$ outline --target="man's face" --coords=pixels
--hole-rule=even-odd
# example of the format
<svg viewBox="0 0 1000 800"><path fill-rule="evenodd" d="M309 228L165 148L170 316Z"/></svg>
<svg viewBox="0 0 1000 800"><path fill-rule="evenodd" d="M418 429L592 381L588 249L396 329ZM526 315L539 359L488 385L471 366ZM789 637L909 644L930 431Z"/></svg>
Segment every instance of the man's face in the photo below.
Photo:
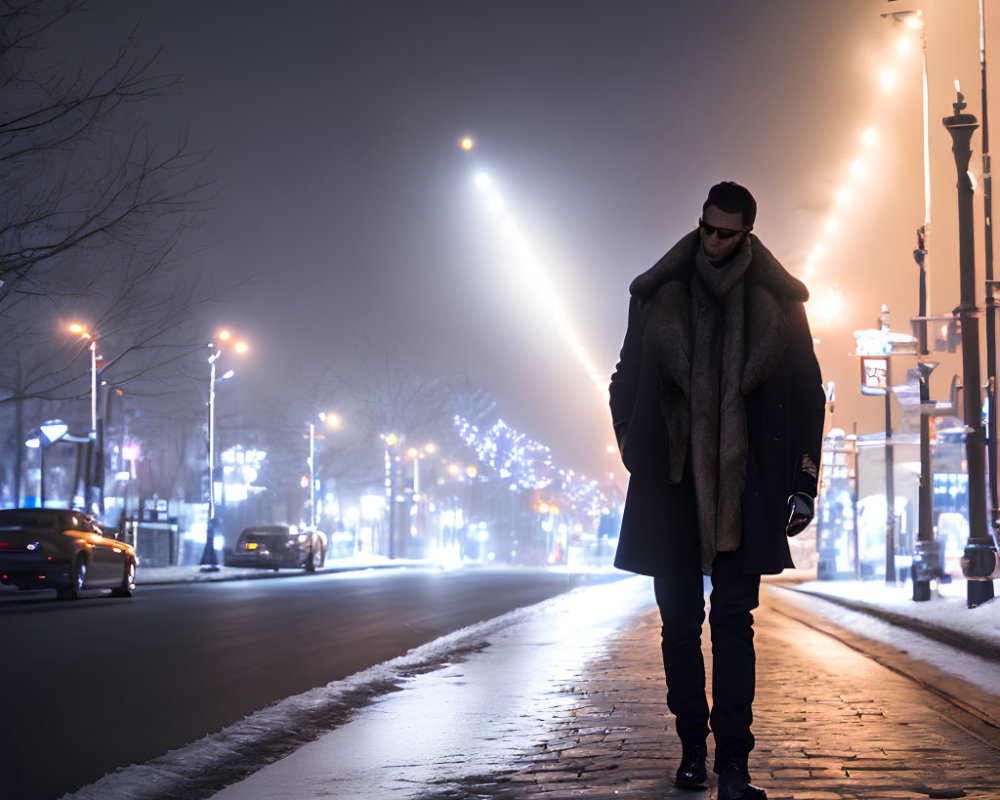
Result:
<svg viewBox="0 0 1000 800"><path fill-rule="evenodd" d="M716 263L722 261L739 247L743 240L745 231L741 212L730 213L723 211L715 206L708 206L703 212L699 229L702 244L709 261ZM711 233L706 232L706 227L711 229ZM727 235L733 232L740 232L735 235Z"/></svg>

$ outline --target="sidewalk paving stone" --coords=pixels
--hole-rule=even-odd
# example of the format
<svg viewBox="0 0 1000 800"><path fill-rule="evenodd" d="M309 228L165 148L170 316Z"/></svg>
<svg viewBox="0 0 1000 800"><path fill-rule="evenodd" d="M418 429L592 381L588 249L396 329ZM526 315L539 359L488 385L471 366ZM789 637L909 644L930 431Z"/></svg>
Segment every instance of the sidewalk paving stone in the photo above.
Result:
<svg viewBox="0 0 1000 800"><path fill-rule="evenodd" d="M749 763L755 784L766 787L770 800L892 800L957 797L979 800L1000 799L1000 737L989 743L947 722L921 687L836 641L775 612L765 603L756 616L758 675L754 728L758 743ZM562 701L547 720L548 732L524 746L508 770L450 785L425 800L493 800L595 798L694 798L715 800L717 783L711 773L707 791L684 791L673 788L672 777L680 756L680 747L666 706L659 648L659 620L654 606L609 639L606 653L581 668L578 681L552 690L574 700L568 711ZM706 626L705 656L708 672L712 661Z"/></svg>

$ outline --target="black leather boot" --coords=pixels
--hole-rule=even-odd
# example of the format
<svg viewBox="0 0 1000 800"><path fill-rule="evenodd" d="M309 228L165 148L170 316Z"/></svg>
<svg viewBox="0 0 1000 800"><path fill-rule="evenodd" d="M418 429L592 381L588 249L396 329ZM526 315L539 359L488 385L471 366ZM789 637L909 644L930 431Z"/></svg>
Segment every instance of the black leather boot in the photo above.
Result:
<svg viewBox="0 0 1000 800"><path fill-rule="evenodd" d="M715 768L719 776L718 787L718 800L766 800L767 796L764 789L751 785L747 757L737 757L724 760Z"/></svg>
<svg viewBox="0 0 1000 800"><path fill-rule="evenodd" d="M706 744L703 740L699 742L682 743L682 759L675 777L675 787L682 789L695 789L704 788L707 782L707 774L706 765L707 749Z"/></svg>

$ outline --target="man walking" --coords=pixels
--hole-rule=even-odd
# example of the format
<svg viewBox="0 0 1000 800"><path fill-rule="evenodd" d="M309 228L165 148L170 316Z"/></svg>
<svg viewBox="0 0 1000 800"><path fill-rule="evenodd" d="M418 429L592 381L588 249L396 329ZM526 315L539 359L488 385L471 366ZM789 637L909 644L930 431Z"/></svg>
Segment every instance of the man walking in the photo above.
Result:
<svg viewBox="0 0 1000 800"><path fill-rule="evenodd" d="M826 400L803 304L809 295L752 233L757 204L748 190L730 181L711 187L697 230L686 235L653 266L631 283L628 328L609 390L612 420L624 466L631 472L615 566L652 577L662 621L662 649L668 701L682 745L682 759L674 783L685 790L705 786L708 730L713 733L719 800L765 800L766 791L750 784L748 757L755 744L751 728L755 681L752 610L758 606L760 577L793 566L787 540L812 520ZM705 616L703 575L711 575L710 620L713 661L711 712L706 697L701 631Z"/></svg>

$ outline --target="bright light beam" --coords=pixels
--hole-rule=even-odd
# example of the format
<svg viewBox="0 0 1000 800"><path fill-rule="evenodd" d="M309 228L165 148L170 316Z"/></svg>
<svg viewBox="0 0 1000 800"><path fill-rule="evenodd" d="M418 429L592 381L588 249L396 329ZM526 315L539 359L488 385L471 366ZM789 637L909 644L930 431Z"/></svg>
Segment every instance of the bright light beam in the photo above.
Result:
<svg viewBox="0 0 1000 800"><path fill-rule="evenodd" d="M545 266L539 259L519 226L509 212L508 205L496 190L491 179L486 173L480 172L473 177L475 185L485 200L491 217L499 219L501 228L516 253L511 265L518 271L518 282L530 287L532 296L545 312L545 318L551 320L560 336L573 353L575 359L584 370L588 378L598 390L604 402L608 401L608 378L595 364L586 351L576 332L568 310L552 284Z"/></svg>

